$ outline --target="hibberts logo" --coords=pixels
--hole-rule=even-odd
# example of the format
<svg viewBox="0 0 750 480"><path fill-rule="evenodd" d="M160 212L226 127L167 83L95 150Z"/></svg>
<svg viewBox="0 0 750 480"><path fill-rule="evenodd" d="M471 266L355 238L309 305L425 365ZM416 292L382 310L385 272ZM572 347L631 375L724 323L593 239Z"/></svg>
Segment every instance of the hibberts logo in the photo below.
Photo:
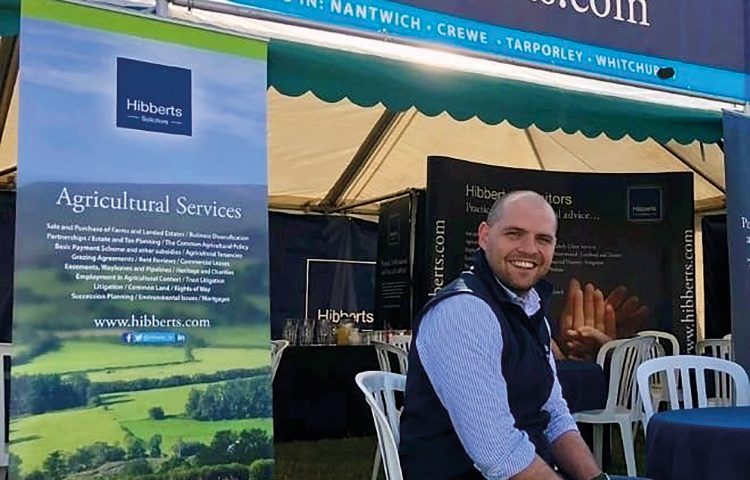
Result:
<svg viewBox="0 0 750 480"><path fill-rule="evenodd" d="M182 109L174 106L165 107L153 104L150 102L145 102L142 100L133 100L129 98L126 101L126 107L129 112L134 111L144 113L157 114L163 116L169 116L173 118L181 118L183 114Z"/></svg>
<svg viewBox="0 0 750 480"><path fill-rule="evenodd" d="M190 136L192 135L191 94L191 71L188 69L151 63L125 58L117 57L117 116L116 123L118 127Z"/></svg>
<svg viewBox="0 0 750 480"><path fill-rule="evenodd" d="M629 23L647 27L651 26L648 17L648 0L528 0L534 3L549 6L557 6L562 9L566 9L569 7L577 13L592 15L602 19L607 18L617 21Z"/></svg>
<svg viewBox="0 0 750 480"><path fill-rule="evenodd" d="M628 188L628 220L633 221L648 221L653 222L662 220L662 191L660 187L642 186Z"/></svg>
<svg viewBox="0 0 750 480"><path fill-rule="evenodd" d="M329 308L324 310L318 309L317 312L317 320L325 320L334 324L342 323L347 320L350 320L358 324L370 324L374 323L374 313L363 310L356 312L350 312L340 309L337 310Z"/></svg>

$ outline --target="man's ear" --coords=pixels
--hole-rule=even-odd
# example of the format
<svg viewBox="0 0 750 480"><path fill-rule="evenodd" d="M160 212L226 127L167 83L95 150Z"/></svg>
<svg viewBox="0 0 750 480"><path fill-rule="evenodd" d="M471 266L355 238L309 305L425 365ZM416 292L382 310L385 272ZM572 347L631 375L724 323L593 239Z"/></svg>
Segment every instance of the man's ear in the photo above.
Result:
<svg viewBox="0 0 750 480"><path fill-rule="evenodd" d="M487 222L483 221L478 228L478 237L479 245L482 249L486 249L487 244L490 231L490 227Z"/></svg>

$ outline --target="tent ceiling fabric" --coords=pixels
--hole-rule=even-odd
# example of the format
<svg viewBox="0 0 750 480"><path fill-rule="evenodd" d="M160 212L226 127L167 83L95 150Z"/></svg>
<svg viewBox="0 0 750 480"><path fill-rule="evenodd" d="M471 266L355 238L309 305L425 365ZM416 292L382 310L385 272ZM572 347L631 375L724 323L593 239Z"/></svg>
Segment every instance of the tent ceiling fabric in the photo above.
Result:
<svg viewBox="0 0 750 480"><path fill-rule="evenodd" d="M681 108L589 94L541 85L408 63L379 57L272 39L269 48L269 84L285 95L295 97L311 91L319 99L332 103L346 99L362 107L370 107L380 104L393 111L404 112L413 107L421 113L433 117L445 112L458 121L476 117L486 124L495 125L506 121L518 128L536 127L546 133L561 129L567 133L581 132L591 139L603 134L613 140L628 136L640 142L649 138L665 143L671 141L688 144L696 140L706 143L714 143L722 137L721 113L713 111Z"/></svg>
<svg viewBox="0 0 750 480"><path fill-rule="evenodd" d="M6 122L0 140L0 171L5 171L16 166L17 162L18 140L18 83L17 81L14 86L13 92L6 119Z"/></svg>
<svg viewBox="0 0 750 480"><path fill-rule="evenodd" d="M345 100L337 103L323 103L310 94L295 98L282 96L269 89L268 98L269 184L271 197L276 204L299 206L311 201L316 202L324 197L354 155L367 134L370 126L376 122L384 108L378 107L368 109L358 108Z"/></svg>
<svg viewBox="0 0 750 480"><path fill-rule="evenodd" d="M412 108L403 113L386 133L364 168L353 180L342 197L345 204L378 197L410 188L423 188L426 183L426 158L430 155L446 155L492 165L561 171L629 173L681 171L695 170L694 183L696 207L703 208L723 206L723 154L716 145L702 145L696 142L686 146L673 142L663 145L653 140L637 142L627 137L614 141L602 136L592 139L580 133L568 134L562 131L547 133L535 127L519 129L506 122L496 125L488 125L475 118L465 121L456 121L445 113L429 117ZM385 108L380 104L366 109L346 99L333 103L324 102L309 93L296 98L283 95L272 88L269 92L269 190L272 206L309 206L324 198ZM669 150L679 152L682 161Z"/></svg>

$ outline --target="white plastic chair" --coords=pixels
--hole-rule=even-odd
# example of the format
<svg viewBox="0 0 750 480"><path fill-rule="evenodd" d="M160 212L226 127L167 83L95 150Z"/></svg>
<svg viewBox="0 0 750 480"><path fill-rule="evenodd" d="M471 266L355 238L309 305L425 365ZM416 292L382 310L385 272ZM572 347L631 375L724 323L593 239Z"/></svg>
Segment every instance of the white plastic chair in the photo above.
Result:
<svg viewBox="0 0 750 480"><path fill-rule="evenodd" d="M636 368L644 361L648 359L656 340L652 337L637 337L632 339L615 340L604 345L600 350L597 360L604 370L606 365L607 353L612 350L610 365L609 388L605 409L582 411L578 412L573 415L577 422L593 424L594 438L594 452L596 460L601 467L603 454L603 424L618 424L620 429L628 476L636 476L636 468L634 446L634 426L643 419L643 412L635 384Z"/></svg>
<svg viewBox="0 0 750 480"><path fill-rule="evenodd" d="M734 360L732 345L732 340L724 338L722 339L707 339L698 342L697 346L698 354L702 356L716 358L730 361ZM708 399L709 406L718 406L727 405L731 402L730 393L727 389L730 379L725 373L714 373L715 396Z"/></svg>
<svg viewBox="0 0 750 480"><path fill-rule="evenodd" d="M732 334L730 333L731 334L727 334L721 338L724 338L722 339L731 340L732 338Z"/></svg>
<svg viewBox="0 0 750 480"><path fill-rule="evenodd" d="M357 374L355 380L358 386L363 393L372 413L377 433L379 451L385 466L386 480L403 480L398 450L399 438L400 411L396 408L395 397L395 392L401 392L405 391L406 376L387 372L368 371Z"/></svg>
<svg viewBox="0 0 750 480"><path fill-rule="evenodd" d="M411 345L412 335L410 334L401 334L399 335L395 335L391 337L388 343L396 346L400 348L408 354L410 350Z"/></svg>
<svg viewBox="0 0 750 480"><path fill-rule="evenodd" d="M678 340L673 334L666 332L654 330L647 330L636 333L639 337L654 337L657 341L653 347L649 358L659 358L667 355L667 350L664 348L665 344L669 347L670 355L680 355L680 346ZM650 379L651 389L651 402L654 410L658 410L661 403L669 403L668 391L666 389L666 380L663 374L659 374ZM681 392L678 386L677 394L679 398ZM679 386L679 375L677 381Z"/></svg>
<svg viewBox="0 0 750 480"><path fill-rule="evenodd" d="M289 341L285 340L272 340L271 343L272 374L272 381L274 379L280 363L283 352L289 345Z"/></svg>
<svg viewBox="0 0 750 480"><path fill-rule="evenodd" d="M706 386L706 371L714 371L714 378L723 377L727 379L727 383L720 386L725 390L729 405L746 406L750 405L750 382L747 374L741 366L733 362L723 359L692 355L680 355L647 360L637 368L637 381L639 393L642 400L645 412L644 421L644 432L648 422L655 412L650 403L646 400L650 395L649 381L652 375L663 375L666 381L670 410L711 407L711 403L707 397ZM678 378L681 379L682 396L677 395ZM694 392L697 400L697 406L693 401Z"/></svg>
<svg viewBox="0 0 750 480"><path fill-rule="evenodd" d="M731 361L733 358L733 354L731 346L731 339L704 339L706 340L699 341L697 345L698 354L704 356L718 358Z"/></svg>
<svg viewBox="0 0 750 480"><path fill-rule="evenodd" d="M637 333L638 336L645 336L652 337L656 338L658 343L663 347L666 343L670 346L671 350L671 355L680 355L680 347L679 342L676 337L672 334L667 332L655 330L645 330Z"/></svg>
<svg viewBox="0 0 750 480"><path fill-rule="evenodd" d="M597 355L596 363L600 365L604 371L608 361L608 357L615 347L629 340L630 339L619 339L610 341L601 346L599 351Z"/></svg>
<svg viewBox="0 0 750 480"><path fill-rule="evenodd" d="M406 375L408 368L408 353L398 345L375 340L374 339L371 343L375 348L380 370L384 372L390 372ZM377 480L379 473L381 462L380 449L377 449L374 458L371 480ZM398 364L398 372L393 372L391 365L389 353L393 355L397 358Z"/></svg>
<svg viewBox="0 0 750 480"><path fill-rule="evenodd" d="M399 371L393 373L406 374L408 369L408 352L394 344L373 340L371 343L375 348L381 372L393 372L388 354L392 354L397 358Z"/></svg>

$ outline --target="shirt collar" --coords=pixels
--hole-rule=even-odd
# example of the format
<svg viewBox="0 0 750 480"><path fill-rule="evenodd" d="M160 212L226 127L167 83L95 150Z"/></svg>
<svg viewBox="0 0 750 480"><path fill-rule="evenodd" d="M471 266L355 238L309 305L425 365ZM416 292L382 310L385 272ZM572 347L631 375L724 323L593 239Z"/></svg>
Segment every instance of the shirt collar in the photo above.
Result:
<svg viewBox="0 0 750 480"><path fill-rule="evenodd" d="M530 289L524 296L519 295L507 287L495 276L495 279L508 295L511 302L521 307L529 318L530 317L537 313L541 307L541 299L535 288Z"/></svg>

